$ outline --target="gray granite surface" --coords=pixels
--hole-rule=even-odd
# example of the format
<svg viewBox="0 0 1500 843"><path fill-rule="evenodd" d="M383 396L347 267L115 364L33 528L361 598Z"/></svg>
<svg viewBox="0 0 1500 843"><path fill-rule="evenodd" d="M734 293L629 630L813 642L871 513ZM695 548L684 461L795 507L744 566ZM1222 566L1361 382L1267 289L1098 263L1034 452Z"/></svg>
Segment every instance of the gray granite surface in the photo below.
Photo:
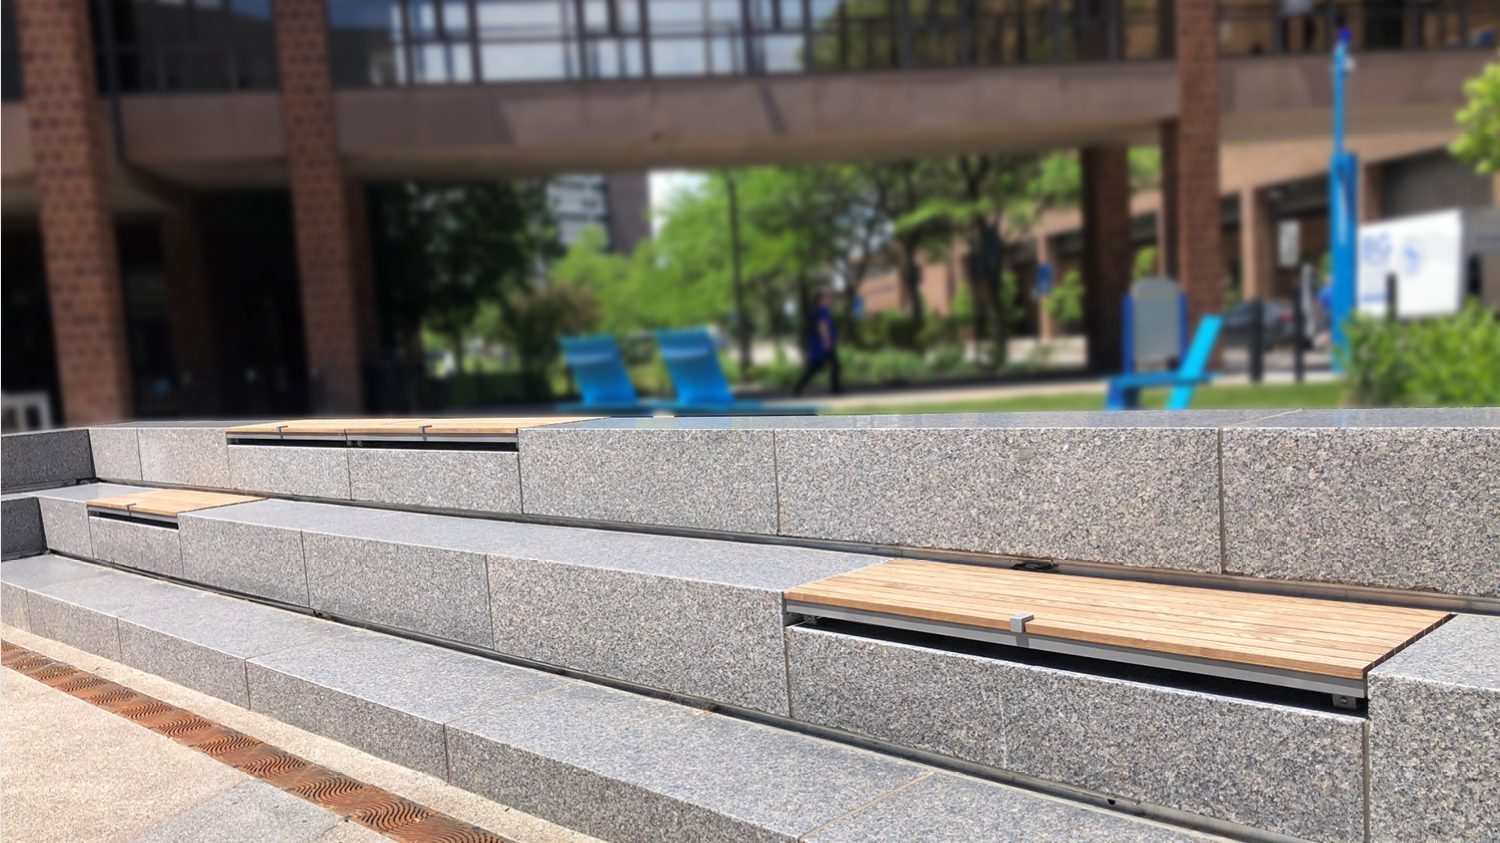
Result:
<svg viewBox="0 0 1500 843"><path fill-rule="evenodd" d="M156 483L230 489L226 442L223 423L181 423L133 424L137 432L143 480Z"/></svg>
<svg viewBox="0 0 1500 843"><path fill-rule="evenodd" d="M347 500L350 496L349 449L341 447L304 447L277 445L232 445L227 448L229 488L245 492Z"/></svg>
<svg viewBox="0 0 1500 843"><path fill-rule="evenodd" d="M1391 587L1494 597L1500 592L1500 426L1479 424L1500 414L1495 411L1444 411L1434 418L1431 411L1299 413L1223 432L1223 483L1225 570L1234 574ZM1451 420L1447 426L1415 426L1440 419Z"/></svg>
<svg viewBox="0 0 1500 843"><path fill-rule="evenodd" d="M40 586L95 576L109 572L102 567L46 554L6 561L0 568L0 622L25 630L31 630L27 603L29 590Z"/></svg>
<svg viewBox="0 0 1500 843"><path fill-rule="evenodd" d="M45 490L36 492L48 549L80 557L93 557L94 553L86 502L91 499L121 495L143 490L143 487L100 483Z"/></svg>
<svg viewBox="0 0 1500 843"><path fill-rule="evenodd" d="M1500 617L1458 616L1369 672L1370 839L1379 842L1421 840L1500 841L1500 811L1497 805L1500 782Z"/></svg>
<svg viewBox="0 0 1500 843"><path fill-rule="evenodd" d="M195 591L150 579L114 571L102 571L99 575L28 587L27 608L31 632L115 660L120 659L117 617L123 609L142 604L162 605L172 602L182 603L198 596Z"/></svg>
<svg viewBox="0 0 1500 843"><path fill-rule="evenodd" d="M191 581L301 606L309 606L301 530L241 520L240 514L243 510L279 502L263 501L204 510L179 516L179 535L182 553L182 576Z"/></svg>
<svg viewBox="0 0 1500 843"><path fill-rule="evenodd" d="M352 633L305 646L280 650L247 661L252 709L404 765L445 778L449 775L442 724L563 685L568 680L486 659L374 633Z"/></svg>
<svg viewBox="0 0 1500 843"><path fill-rule="evenodd" d="M46 540L38 501L33 495L24 493L0 495L0 515L4 515L0 527L0 556L7 558L34 555L46 550Z"/></svg>
<svg viewBox="0 0 1500 843"><path fill-rule="evenodd" d="M1095 411L997 413L972 413L794 416L748 416L744 417L700 416L612 417L549 426L544 430L626 430L671 431L722 430L744 431L763 430L990 429L1064 429L1203 428L1215 428L1272 418L1297 411L1273 410L1194 410L1177 412L1155 411L1110 412Z"/></svg>
<svg viewBox="0 0 1500 843"><path fill-rule="evenodd" d="M1019 789L945 773L932 773L856 812L835 821L804 838L809 843L978 843L1037 843L1041 841L1110 841L1114 843L1169 843L1218 839L1117 813L1095 809Z"/></svg>
<svg viewBox="0 0 1500 843"><path fill-rule="evenodd" d="M780 430L776 433L781 533L790 536L1065 559L1210 572L1219 571L1218 430L1212 427L1054 428L1007 426L919 428L874 427Z"/></svg>
<svg viewBox="0 0 1500 843"><path fill-rule="evenodd" d="M522 506L517 452L449 450L401 449L368 447L349 449L350 497L355 500L397 505L494 513L520 513Z"/></svg>
<svg viewBox="0 0 1500 843"><path fill-rule="evenodd" d="M910 782L922 772L922 767L811 737L595 686L574 684L450 724L448 730L453 783L481 795L605 839L620 841L672 840L691 841L793 840Z"/></svg>
<svg viewBox="0 0 1500 843"><path fill-rule="evenodd" d="M318 619L218 595L199 594L192 600L172 600L161 606L143 602L119 612L121 662L245 707L249 705L244 660L278 650L354 633L349 628Z"/></svg>
<svg viewBox="0 0 1500 843"><path fill-rule="evenodd" d="M94 472L87 429L63 429L57 430L5 434L0 445L0 490L7 492L47 486L66 485L93 478Z"/></svg>
<svg viewBox="0 0 1500 843"><path fill-rule="evenodd" d="M489 556L490 592L495 651L548 664L777 714L787 714L782 597L778 592L602 568Z"/></svg>
<svg viewBox="0 0 1500 843"><path fill-rule="evenodd" d="M1312 840L1357 842L1363 834L1363 726L1360 718L955 653L795 626L787 631L793 718L1074 786Z"/></svg>
<svg viewBox="0 0 1500 843"><path fill-rule="evenodd" d="M138 430L128 426L102 426L88 429L95 474L101 479L122 482L137 482L143 479Z"/></svg>
<svg viewBox="0 0 1500 843"><path fill-rule="evenodd" d="M303 547L310 606L318 611L483 647L493 644L485 560L483 554L431 547L416 543L370 540L312 532L303 532Z"/></svg>
<svg viewBox="0 0 1500 843"><path fill-rule="evenodd" d="M94 558L143 571L176 577L182 576L182 561L178 529L142 520L127 520L109 517L89 516L89 522Z"/></svg>
<svg viewBox="0 0 1500 843"><path fill-rule="evenodd" d="M777 532L777 503L774 437L769 431L715 429L671 430L640 428L627 431L592 428L548 427L521 430L519 436L521 475L526 512L535 515L763 534Z"/></svg>

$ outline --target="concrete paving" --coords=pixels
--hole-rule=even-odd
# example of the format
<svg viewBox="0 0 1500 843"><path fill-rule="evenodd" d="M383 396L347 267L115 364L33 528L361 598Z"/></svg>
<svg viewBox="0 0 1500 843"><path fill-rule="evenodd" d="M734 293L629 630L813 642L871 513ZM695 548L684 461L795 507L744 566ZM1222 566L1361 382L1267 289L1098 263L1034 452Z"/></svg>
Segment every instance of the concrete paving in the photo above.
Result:
<svg viewBox="0 0 1500 843"><path fill-rule="evenodd" d="M364 843L387 838L115 715L8 669L0 669L0 822L8 841L107 841L274 840L294 843ZM392 764L179 685L5 625L4 639L191 711L317 763L505 837L526 843L584 843L592 839L447 785L436 778Z"/></svg>

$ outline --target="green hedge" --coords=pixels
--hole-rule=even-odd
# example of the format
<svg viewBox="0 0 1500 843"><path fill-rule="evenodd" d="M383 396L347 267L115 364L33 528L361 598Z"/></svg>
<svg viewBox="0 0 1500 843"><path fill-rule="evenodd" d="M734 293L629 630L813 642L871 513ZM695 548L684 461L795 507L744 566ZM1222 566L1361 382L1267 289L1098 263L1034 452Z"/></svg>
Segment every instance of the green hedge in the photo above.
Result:
<svg viewBox="0 0 1500 843"><path fill-rule="evenodd" d="M1500 318L1472 299L1457 315L1401 322L1365 316L1356 317L1348 324L1348 347L1342 359L1356 403L1370 406L1463 406L1500 404Z"/></svg>

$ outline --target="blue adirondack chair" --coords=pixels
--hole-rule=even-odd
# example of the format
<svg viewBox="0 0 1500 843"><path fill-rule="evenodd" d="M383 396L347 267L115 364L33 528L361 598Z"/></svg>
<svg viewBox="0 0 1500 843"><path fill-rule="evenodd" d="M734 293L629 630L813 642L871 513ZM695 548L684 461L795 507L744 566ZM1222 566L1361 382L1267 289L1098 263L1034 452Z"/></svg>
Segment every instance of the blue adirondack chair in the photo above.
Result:
<svg viewBox="0 0 1500 843"><path fill-rule="evenodd" d="M674 386L675 398L665 407L676 413L686 415L809 414L815 411L812 407L767 406L758 401L735 398L720 365L714 340L704 328L660 330L655 332L660 352Z"/></svg>
<svg viewBox="0 0 1500 843"><path fill-rule="evenodd" d="M606 335L588 336L564 337L559 340L563 353L580 393L580 401L560 404L558 409L565 411L583 410L615 414L648 414L654 405L641 401L629 377L621 352L613 337Z"/></svg>
<svg viewBox="0 0 1500 843"><path fill-rule="evenodd" d="M1188 407L1197 386L1210 381L1215 375L1206 371L1208 361L1219 335L1223 318L1218 315L1207 315L1201 319L1188 349L1176 371L1123 374L1109 379L1106 406L1107 410L1133 409L1139 407L1139 391L1144 388L1171 386L1172 390L1165 408L1169 410L1182 410Z"/></svg>

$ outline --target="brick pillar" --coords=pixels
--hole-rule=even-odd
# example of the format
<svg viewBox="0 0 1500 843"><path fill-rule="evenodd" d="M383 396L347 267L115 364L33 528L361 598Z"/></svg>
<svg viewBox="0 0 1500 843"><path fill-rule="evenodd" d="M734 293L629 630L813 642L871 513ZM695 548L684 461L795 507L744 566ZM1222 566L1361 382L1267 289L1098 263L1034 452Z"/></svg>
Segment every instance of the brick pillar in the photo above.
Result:
<svg viewBox="0 0 1500 843"><path fill-rule="evenodd" d="M1173 120L1162 124L1159 133L1159 145L1161 156L1161 200L1158 215L1158 266L1163 275L1179 281L1178 242L1178 202L1176 197L1179 171L1178 150L1178 122Z"/></svg>
<svg viewBox="0 0 1500 843"><path fill-rule="evenodd" d="M1270 206L1264 191L1246 187L1239 194L1240 219L1242 299L1271 298L1274 286L1276 254L1276 232Z"/></svg>
<svg viewBox="0 0 1500 843"><path fill-rule="evenodd" d="M365 406L360 364L373 339L369 328L374 319L366 312L373 307L359 249L364 242L363 203L345 174L337 141L334 94L330 78L325 4L320 0L275 0L274 11L283 118L297 250L301 307L314 410L358 413Z"/></svg>
<svg viewBox="0 0 1500 843"><path fill-rule="evenodd" d="M1186 292L1193 331L1201 315L1222 311L1224 280L1219 172L1219 119L1217 3L1210 0L1175 3L1176 50L1179 84L1179 117L1162 126L1163 176L1163 205L1171 251L1167 264Z"/></svg>
<svg viewBox="0 0 1500 843"><path fill-rule="evenodd" d="M108 142L98 105L87 3L52 0L19 0L17 11L26 104L32 142L48 290L63 412L67 424L82 425L121 420L133 415L133 397L122 293L113 220L109 204Z"/></svg>
<svg viewBox="0 0 1500 843"><path fill-rule="evenodd" d="M1130 189L1127 145L1089 147L1082 151L1082 180L1083 246L1082 279L1084 286L1084 319L1088 342L1088 361L1091 369L1101 372L1119 372L1122 366L1122 298L1128 293L1133 259L1130 213Z"/></svg>
<svg viewBox="0 0 1500 843"><path fill-rule="evenodd" d="M184 411L191 415L211 415L217 412L217 364L213 340L214 332L211 293L205 271L201 234L190 205L174 211L162 219L161 228L166 286L169 294L168 313L171 328L173 353L179 388L184 394Z"/></svg>

